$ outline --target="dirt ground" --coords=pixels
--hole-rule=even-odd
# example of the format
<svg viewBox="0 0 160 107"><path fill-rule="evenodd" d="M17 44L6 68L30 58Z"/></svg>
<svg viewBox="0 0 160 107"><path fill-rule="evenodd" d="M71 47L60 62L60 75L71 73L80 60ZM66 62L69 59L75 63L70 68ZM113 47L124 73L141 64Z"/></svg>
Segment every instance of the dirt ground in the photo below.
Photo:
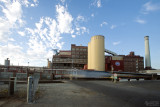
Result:
<svg viewBox="0 0 160 107"><path fill-rule="evenodd" d="M15 96L3 98L0 98L0 107L54 107L83 107L118 107L122 106L131 107L142 106L140 107L153 106L160 106L160 92L159 94L160 86L160 81L140 81L122 82L114 83L110 81L101 81L97 80L91 81L76 81L72 80L74 81L64 81L64 83L47 83L39 84L39 89L36 96L35 102L29 105L26 101L26 84L21 84L17 85L17 89L19 90L19 94L15 94ZM7 85L3 87L3 88L7 87Z"/></svg>

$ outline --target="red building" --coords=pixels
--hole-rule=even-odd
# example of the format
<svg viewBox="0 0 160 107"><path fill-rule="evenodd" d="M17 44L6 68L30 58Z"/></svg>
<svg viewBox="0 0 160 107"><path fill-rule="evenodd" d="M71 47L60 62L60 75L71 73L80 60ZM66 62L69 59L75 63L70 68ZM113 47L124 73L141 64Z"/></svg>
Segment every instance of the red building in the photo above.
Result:
<svg viewBox="0 0 160 107"><path fill-rule="evenodd" d="M105 57L106 59L105 58L106 64L106 68L105 66L106 71L124 71L124 66L123 57L121 56L107 56Z"/></svg>
<svg viewBox="0 0 160 107"><path fill-rule="evenodd" d="M107 71L117 71L132 72L137 72L141 70L144 70L144 62L143 57L139 56L140 55L135 55L134 52L130 52L130 54L125 56L126 55L111 56L106 56L105 59L106 66L105 69Z"/></svg>

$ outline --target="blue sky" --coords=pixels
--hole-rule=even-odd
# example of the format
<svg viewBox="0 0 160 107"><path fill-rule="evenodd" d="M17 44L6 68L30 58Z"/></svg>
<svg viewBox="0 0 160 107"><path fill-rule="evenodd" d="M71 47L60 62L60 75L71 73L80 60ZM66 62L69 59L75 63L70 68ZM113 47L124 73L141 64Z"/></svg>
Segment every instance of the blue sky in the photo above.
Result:
<svg viewBox="0 0 160 107"><path fill-rule="evenodd" d="M105 48L115 52L118 54L123 54L127 55L130 51L134 51L136 55L144 56L145 52L144 47L144 36L148 35L150 38L151 62L153 68L160 69L160 64L158 55L160 55L159 45L160 35L160 0L0 0L0 64L4 64L4 59L10 58L11 64L16 65L28 65L29 61L29 65L38 66L47 66L47 57L51 60L53 53L52 49L70 50L71 44L81 45L87 46L89 41L92 36L97 35L105 35Z"/></svg>

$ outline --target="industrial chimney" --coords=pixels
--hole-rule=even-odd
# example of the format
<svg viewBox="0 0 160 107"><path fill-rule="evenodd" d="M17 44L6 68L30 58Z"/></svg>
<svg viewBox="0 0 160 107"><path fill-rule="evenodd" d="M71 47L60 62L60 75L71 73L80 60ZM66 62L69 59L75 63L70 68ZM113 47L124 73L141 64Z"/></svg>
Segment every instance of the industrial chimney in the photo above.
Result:
<svg viewBox="0 0 160 107"><path fill-rule="evenodd" d="M144 37L145 41L145 69L151 69L151 65L150 54L149 41L149 36L146 36Z"/></svg>

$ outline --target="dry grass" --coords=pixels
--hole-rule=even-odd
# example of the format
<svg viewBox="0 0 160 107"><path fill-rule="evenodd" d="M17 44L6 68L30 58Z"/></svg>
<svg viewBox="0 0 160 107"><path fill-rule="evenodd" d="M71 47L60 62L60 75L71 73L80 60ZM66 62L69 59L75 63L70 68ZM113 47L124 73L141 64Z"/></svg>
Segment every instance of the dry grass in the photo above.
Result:
<svg viewBox="0 0 160 107"><path fill-rule="evenodd" d="M19 88L21 89L17 89L17 91L13 94L15 95L9 96L8 93L8 89L0 89L0 99L16 99L22 101L24 101L24 103L27 99L27 89L23 88ZM35 94L34 99L35 100L40 99L38 98L42 97L43 93L43 91L39 89L38 89Z"/></svg>
<svg viewBox="0 0 160 107"><path fill-rule="evenodd" d="M9 97L8 93L8 89L0 89L0 98L5 98Z"/></svg>

